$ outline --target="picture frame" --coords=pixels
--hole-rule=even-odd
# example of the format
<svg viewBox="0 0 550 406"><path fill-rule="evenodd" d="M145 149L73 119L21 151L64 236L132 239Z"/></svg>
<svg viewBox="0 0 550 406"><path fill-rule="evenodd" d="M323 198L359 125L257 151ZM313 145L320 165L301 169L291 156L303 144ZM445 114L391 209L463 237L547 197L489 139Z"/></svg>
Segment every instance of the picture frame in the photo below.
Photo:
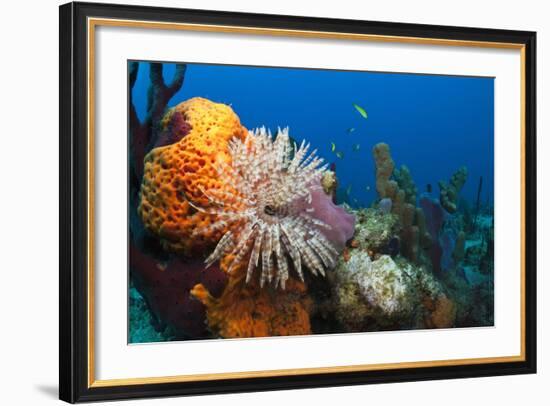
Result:
<svg viewBox="0 0 550 406"><path fill-rule="evenodd" d="M60 399L71 403L90 401L305 388L536 373L536 36L535 32L303 17L73 2L60 6L60 272L59 279L60 339ZM193 374L171 373L164 375L127 376L107 379L98 376L98 316L96 312L98 291L97 269L96 198L103 193L96 180L107 157L98 154L99 125L97 120L98 83L104 79L99 77L98 60L109 56L98 54L97 32L102 27L138 30L143 38L153 32L166 32L174 36L184 33L198 35L253 36L267 40L276 38L291 42L311 40L320 48L329 43L336 47L346 42L386 45L411 45L435 49L474 49L480 54L506 50L516 54L519 61L517 82L519 98L518 127L515 131L519 167L512 168L518 179L518 211L512 214L518 217L519 244L512 246L518 252L519 264L508 268L516 275L518 300L512 304L519 321L513 329L519 340L518 353L502 355L364 363L344 363L337 366L298 367L222 372L214 370ZM243 64L254 64L250 56ZM119 269L121 275L126 277L126 269ZM135 347L134 354L144 347Z"/></svg>

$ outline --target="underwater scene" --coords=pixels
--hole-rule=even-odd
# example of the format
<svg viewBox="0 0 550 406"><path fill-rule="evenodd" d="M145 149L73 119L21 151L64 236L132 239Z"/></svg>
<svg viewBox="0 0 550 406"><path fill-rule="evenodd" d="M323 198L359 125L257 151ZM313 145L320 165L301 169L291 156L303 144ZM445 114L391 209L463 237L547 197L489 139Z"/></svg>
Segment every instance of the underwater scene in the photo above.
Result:
<svg viewBox="0 0 550 406"><path fill-rule="evenodd" d="M128 222L129 226L128 343L146 343L170 341L494 326L494 78L294 68L128 61Z"/></svg>

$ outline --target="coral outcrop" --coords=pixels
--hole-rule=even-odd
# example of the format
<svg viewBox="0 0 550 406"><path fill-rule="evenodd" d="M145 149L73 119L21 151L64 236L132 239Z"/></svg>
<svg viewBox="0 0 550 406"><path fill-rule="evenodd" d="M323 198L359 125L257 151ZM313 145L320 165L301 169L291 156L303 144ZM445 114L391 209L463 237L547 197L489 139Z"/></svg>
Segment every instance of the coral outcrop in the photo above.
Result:
<svg viewBox="0 0 550 406"><path fill-rule="evenodd" d="M290 278L285 290L281 291L271 286L260 288L258 281L246 284L244 268L231 275L228 285L221 296L217 298L202 284L197 284L191 292L207 309L207 320L209 328L214 335L225 338L234 338L279 336L311 334L310 313L312 302L308 294L304 283Z"/></svg>
<svg viewBox="0 0 550 406"><path fill-rule="evenodd" d="M423 302L426 308L432 312L426 314L424 320L427 328L450 328L454 326L456 318L456 304L444 294L440 294L435 299L428 296L425 297Z"/></svg>
<svg viewBox="0 0 550 406"><path fill-rule="evenodd" d="M464 231L460 231L457 236L455 243L455 246L452 255L455 264L459 264L464 258L465 252L465 247L466 235Z"/></svg>
<svg viewBox="0 0 550 406"><path fill-rule="evenodd" d="M135 246L131 245L129 254L130 272L134 286L144 298L154 319L154 326L157 331L162 331L168 326L176 339L188 337L200 338L208 335L207 327L205 323L206 311L205 307L191 296L189 292L196 284L200 283L207 287L213 297L218 297L222 292L227 282L227 275L216 266L205 273L202 261L198 259L186 261L179 259L174 259L163 262L157 260L139 251Z"/></svg>
<svg viewBox="0 0 550 406"><path fill-rule="evenodd" d="M129 204L129 237L139 248L144 248L145 229L137 210L139 204L144 165L144 156L156 145L159 138L158 124L164 113L168 102L183 85L187 66L183 64L176 64L174 76L170 82L166 82L163 75L163 63L146 63L133 61L128 63L129 71L129 168L128 174L129 178L128 186ZM140 68L149 65L149 74L150 84L147 91L146 115L143 120L139 119L134 102L134 94L133 90Z"/></svg>
<svg viewBox="0 0 550 406"><path fill-rule="evenodd" d="M425 223L423 219L418 219L424 214L416 208L416 188L412 179L410 172L406 166L402 166L397 172L397 178L394 174L395 164L391 156L390 149L388 145L384 143L377 143L373 149L373 155L375 163L376 173L376 185L379 197L383 201L386 199L391 199L391 212L398 216L401 227L400 240L401 238L401 251L406 257L415 262L419 262L421 242L425 235L425 230L419 227Z"/></svg>
<svg viewBox="0 0 550 406"><path fill-rule="evenodd" d="M190 199L198 205L208 205L209 201L205 193L212 189L221 190L226 186L218 176L216 165L220 162L230 162L228 143L230 139L245 139L247 132L240 122L238 117L229 106L217 103L201 98L194 98L179 104L167 112L161 122L160 146L156 147L146 155L138 211L146 228L160 239L165 249L182 253L186 255L192 255L213 245L220 239L224 231L220 229L214 230L208 227L213 222L212 215L198 211L189 204ZM165 146L166 140L176 141Z"/></svg>
<svg viewBox="0 0 550 406"><path fill-rule="evenodd" d="M146 110L146 115L142 123L140 122L133 103L133 93L130 91L130 104L129 109L130 123L130 161L133 179L141 179L143 172L143 160L148 151L158 142L158 132L157 125L164 113L168 102L182 86L184 82L187 64L176 64L176 70L173 78L170 83L166 83L163 76L163 63L149 63L149 76L151 83L148 90L148 96ZM140 62L129 62L129 83L130 89L132 89L137 78Z"/></svg>
<svg viewBox="0 0 550 406"><path fill-rule="evenodd" d="M394 169L393 176L396 181L398 185L399 189L403 190L405 194L405 201L413 205L416 205L417 188L414 182L411 174L409 168L405 165L401 165L400 169Z"/></svg>
<svg viewBox="0 0 550 406"><path fill-rule="evenodd" d="M419 201L420 206L424 215L426 231L427 231L430 242L427 248L428 253L432 267L432 271L436 274L440 274L441 270L441 259L443 254L443 250L440 244L439 237L445 220L446 214L440 203L426 195L423 195Z"/></svg>
<svg viewBox="0 0 550 406"><path fill-rule="evenodd" d="M311 332L309 317L311 302L303 278L302 266L314 273L323 273L335 264L336 258L353 234L355 219L342 208L335 205L323 190L321 182L323 178L327 187L333 187L337 180L322 177L327 169L305 142L294 149L286 128L274 138L264 129L248 133L230 107L195 97L167 111L161 121L154 147L145 157L138 212L147 230L159 239L164 249L189 257L210 250L207 265L214 265L214 276L218 273L217 260L222 274L230 278L223 292L203 278L197 279L184 268L195 269L190 263L172 259L166 266L137 252L130 253L137 287L146 298L153 297L151 311L166 323L178 327L180 310L196 307L191 322L203 315L207 322L197 326L181 325L181 332L194 331L197 337L205 333L197 328L208 326L211 333L224 337L247 337L306 334ZM157 288L167 290L166 300L159 300ZM250 278L256 269L260 269L260 278ZM173 302L173 314L164 306ZM290 269L296 272L297 278L289 278ZM262 288L263 283L273 280L273 284ZM277 293L277 285L287 289ZM189 301L189 291L196 300Z"/></svg>
<svg viewBox="0 0 550 406"><path fill-rule="evenodd" d="M400 227L397 215L372 208L362 209L357 211L357 219L353 241L354 248L359 248L369 253L371 257L383 254L397 255L399 248L392 245L398 243L394 241L398 238Z"/></svg>
<svg viewBox="0 0 550 406"><path fill-rule="evenodd" d="M378 143L373 148L373 154L375 162L376 172L376 188L380 199L389 198L395 203L398 187L397 182L391 179L395 166L395 164L391 156L389 145L384 143Z"/></svg>
<svg viewBox="0 0 550 406"><path fill-rule="evenodd" d="M440 190L440 200L441 204L445 209L449 213L455 213L457 210L458 199L459 193L465 183L467 179L467 167L461 167L453 174L448 184L442 180L438 183Z"/></svg>
<svg viewBox="0 0 550 406"><path fill-rule="evenodd" d="M130 113L131 152L130 247L129 257L134 303L141 313L147 306L149 319L137 318L131 320L143 336L176 339L213 337L234 338L417 328L446 328L456 326L492 324L492 274L483 274L476 267L492 260L492 231L478 224L479 246L469 247L472 233L462 226L465 221L457 211L458 196L468 174L465 167L456 172L448 183L442 182L439 202L422 195L417 208L417 189L408 166L395 167L388 144L381 143L373 146L378 199L371 207L353 210L348 206L337 206L333 201L338 184L334 167L329 169L305 141L298 145L284 128L273 135L264 128L249 132L229 106L201 98L190 99L166 110L167 101L183 84L185 65L177 65L174 81L165 84L161 64L151 64L151 85L145 123L140 124L132 106ZM138 65L130 64L130 85L135 83ZM152 321L156 331L148 328Z"/></svg>
<svg viewBox="0 0 550 406"><path fill-rule="evenodd" d="M347 331L367 331L400 328L446 327L454 322L454 304L445 294L441 285L430 273L403 260L393 260L390 256L384 255L373 261L365 251L353 249L348 261L341 260L331 277L333 285L336 317Z"/></svg>

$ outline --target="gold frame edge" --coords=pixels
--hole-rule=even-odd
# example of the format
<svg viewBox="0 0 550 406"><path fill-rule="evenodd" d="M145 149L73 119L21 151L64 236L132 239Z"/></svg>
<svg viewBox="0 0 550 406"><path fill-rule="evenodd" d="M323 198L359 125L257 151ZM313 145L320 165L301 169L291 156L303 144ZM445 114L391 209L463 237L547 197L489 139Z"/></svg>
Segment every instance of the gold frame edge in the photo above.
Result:
<svg viewBox="0 0 550 406"><path fill-rule="evenodd" d="M102 18L88 18L87 24L88 119L88 268L87 276L88 296L88 388L112 387L121 386L235 379L256 378L369 371L390 370L400 368L419 368L515 362L522 362L526 360L525 291L525 161L526 124L525 120L526 98L525 80L526 48L524 44L514 43L443 39L317 31L202 24L172 23ZM520 50L520 76L521 110L520 115L521 161L521 214L520 325L521 350L519 355L508 356L408 362L305 368L181 375L137 378L123 378L100 380L95 379L95 349L94 326L95 321L94 306L95 293L94 262L94 201L95 179L94 175L95 157L94 143L95 125L95 95L94 91L95 79L95 30L96 26L124 27L205 32L233 33L237 34L349 40L400 43L439 46L454 46Z"/></svg>

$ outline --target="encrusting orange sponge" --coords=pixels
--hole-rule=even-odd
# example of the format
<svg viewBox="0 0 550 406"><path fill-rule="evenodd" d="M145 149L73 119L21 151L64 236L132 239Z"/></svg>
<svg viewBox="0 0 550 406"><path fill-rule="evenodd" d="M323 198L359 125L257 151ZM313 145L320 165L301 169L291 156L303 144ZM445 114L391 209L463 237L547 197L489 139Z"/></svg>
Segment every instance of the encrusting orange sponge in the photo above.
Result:
<svg viewBox="0 0 550 406"><path fill-rule="evenodd" d="M228 163L230 159L227 146L228 141L234 137L244 139L247 133L246 128L242 126L238 117L229 106L198 97L185 101L170 109L161 120L159 140L156 147L147 154L144 160L144 174L141 187L138 211L146 228L160 238L164 248L188 255L192 255L216 243L223 234L224 230L199 232L206 229L212 220L208 214L199 212L189 205L188 200L198 205L205 206L209 203L203 192L213 188L221 188L214 165L220 160Z"/></svg>
<svg viewBox="0 0 550 406"><path fill-rule="evenodd" d="M197 284L190 293L204 304L207 310L207 322L213 333L225 338L236 338L299 335L311 334L311 329L309 313L312 306L312 301L308 294L304 283L292 278L287 281L287 285L284 291L275 289L270 286L260 289L258 282L245 283L245 262L239 269L235 269L230 275L229 281L222 295L218 298L213 297L202 284ZM221 262L222 270L231 262L231 258L224 258Z"/></svg>

